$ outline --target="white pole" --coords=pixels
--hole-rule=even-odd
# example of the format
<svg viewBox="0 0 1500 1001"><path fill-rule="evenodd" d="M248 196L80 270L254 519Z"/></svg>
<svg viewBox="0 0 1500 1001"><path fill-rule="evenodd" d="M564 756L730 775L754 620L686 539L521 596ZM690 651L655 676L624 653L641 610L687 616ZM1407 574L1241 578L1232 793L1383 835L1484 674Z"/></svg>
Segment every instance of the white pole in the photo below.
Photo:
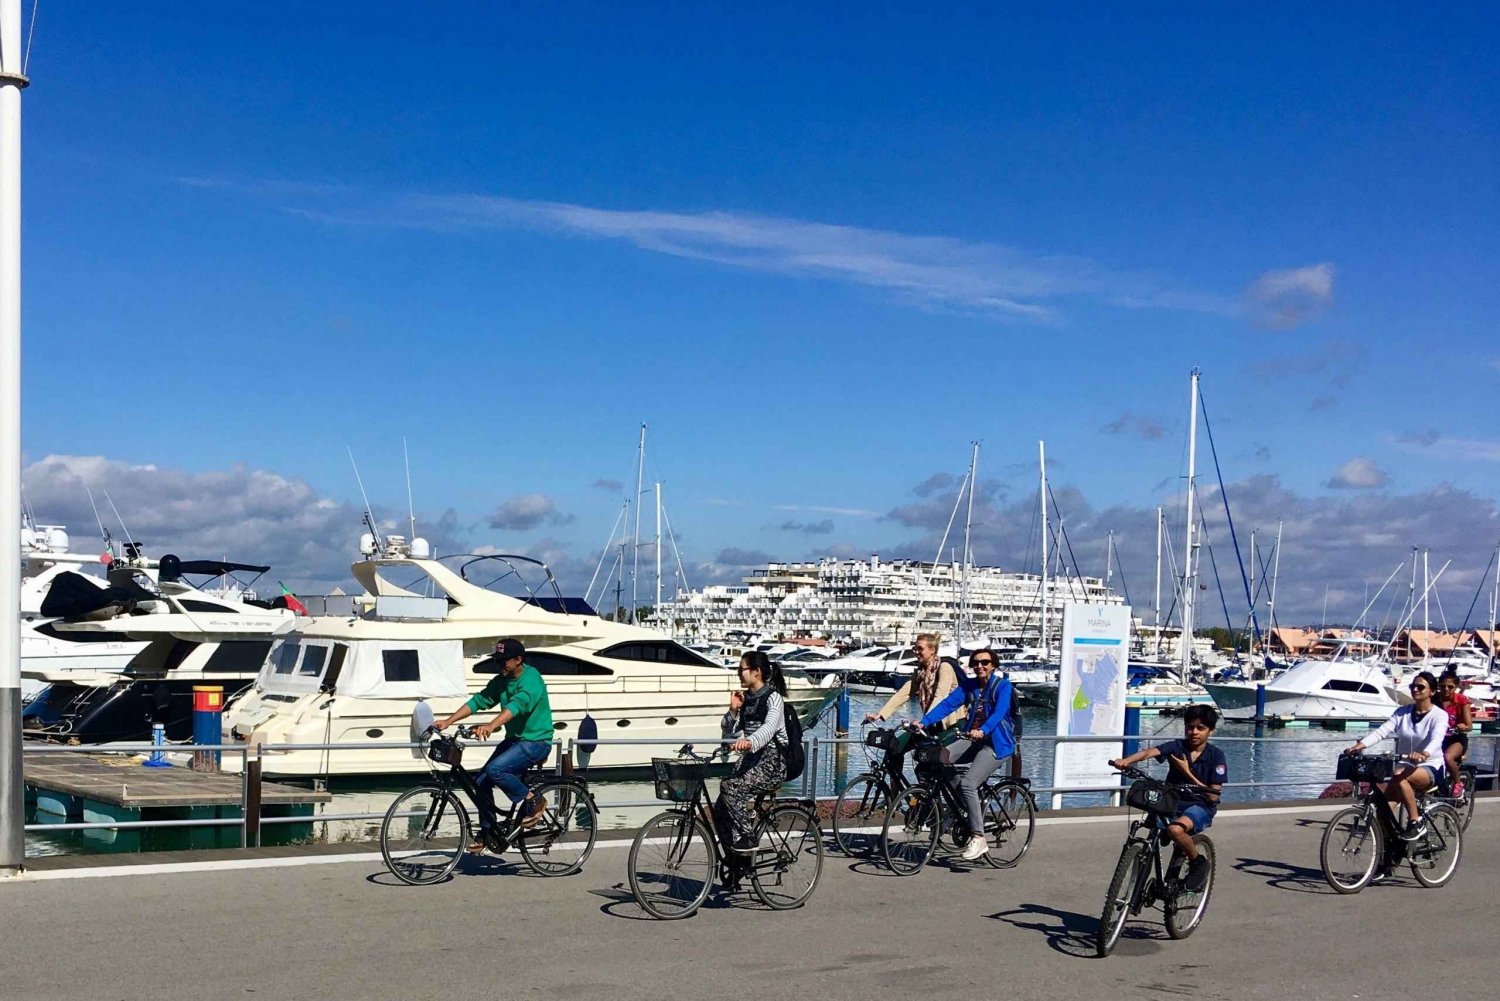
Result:
<svg viewBox="0 0 1500 1001"><path fill-rule="evenodd" d="M1163 510L1159 505L1156 528L1155 596L1154 600L1155 656L1159 661L1161 642L1161 610L1160 605L1161 597Z"/></svg>
<svg viewBox="0 0 1500 1001"><path fill-rule="evenodd" d="M1182 622L1182 632L1180 643L1182 678L1186 681L1191 675L1193 624L1196 582L1195 561L1197 542L1194 507L1195 493L1196 421L1198 409L1198 389L1199 371L1195 369L1191 373L1190 414L1187 489L1186 530Z"/></svg>
<svg viewBox="0 0 1500 1001"><path fill-rule="evenodd" d="M1279 578L1280 547L1282 540L1283 522L1279 521L1274 553L1271 587L1268 602L1268 629L1275 627L1275 617L1274 608Z"/></svg>
<svg viewBox="0 0 1500 1001"><path fill-rule="evenodd" d="M661 486L660 482L655 482L656 521L655 542L655 567L656 583L655 603L653 614L653 619L658 626L661 620L662 586L661 544L662 540L662 515Z"/></svg>
<svg viewBox="0 0 1500 1001"><path fill-rule="evenodd" d="M1041 600L1041 649L1044 662L1048 660L1050 647L1049 634L1048 555L1049 534L1046 472L1045 461L1045 441L1039 441L1040 496L1041 506L1041 580L1040 584Z"/></svg>
<svg viewBox="0 0 1500 1001"><path fill-rule="evenodd" d="M973 441L972 445L965 527L964 532L964 548L965 554L962 565L960 584L960 605L955 640L957 647L961 647L965 629L972 629L970 604L969 577L972 559L971 539L973 506L979 448L979 441Z"/></svg>
<svg viewBox="0 0 1500 1001"><path fill-rule="evenodd" d="M631 605L629 613L629 623L636 624L637 586L640 528L640 499L642 492L644 464L644 452L647 426L644 421L641 426L638 449L638 474L634 497L635 509L635 522L632 542L631 591Z"/></svg>
<svg viewBox="0 0 1500 1001"><path fill-rule="evenodd" d="M1488 669L1492 671L1495 663L1496 629L1497 615L1500 615L1500 545L1497 544L1495 581L1492 593L1491 607L1488 626L1488 642L1489 656Z"/></svg>
<svg viewBox="0 0 1500 1001"><path fill-rule="evenodd" d="M1424 549L1422 554L1424 589L1422 600L1423 606L1423 624L1424 632L1430 631L1429 606L1429 595L1431 587L1429 561L1429 550ZM1430 644L1426 649L1430 651Z"/></svg>
<svg viewBox="0 0 1500 1001"><path fill-rule="evenodd" d="M21 0L0 0L0 876L18 874L24 866L25 855L20 682L20 501L21 223L21 90L29 83L22 74Z"/></svg>

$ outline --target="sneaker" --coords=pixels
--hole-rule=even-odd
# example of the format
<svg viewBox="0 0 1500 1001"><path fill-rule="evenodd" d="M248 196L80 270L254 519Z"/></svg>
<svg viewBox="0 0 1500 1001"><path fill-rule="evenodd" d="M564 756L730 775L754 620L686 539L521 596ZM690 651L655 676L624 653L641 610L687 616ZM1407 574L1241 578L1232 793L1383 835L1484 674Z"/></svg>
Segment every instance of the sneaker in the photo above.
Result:
<svg viewBox="0 0 1500 1001"><path fill-rule="evenodd" d="M1460 798L1464 797L1465 791L1465 784L1462 780L1458 780L1452 783L1450 795L1454 798Z"/></svg>
<svg viewBox="0 0 1500 1001"><path fill-rule="evenodd" d="M1207 885L1211 869L1210 860L1200 855L1189 861L1187 872L1184 882L1185 887L1192 892L1201 892Z"/></svg>
<svg viewBox="0 0 1500 1001"><path fill-rule="evenodd" d="M1400 834L1401 840L1409 842L1418 840L1427 833L1427 825L1426 818L1423 817L1418 820L1407 824Z"/></svg>
<svg viewBox="0 0 1500 1001"><path fill-rule="evenodd" d="M1375 873L1370 882L1371 885L1383 884L1389 881L1393 875L1393 870L1388 868L1382 868Z"/></svg>
<svg viewBox="0 0 1500 1001"><path fill-rule="evenodd" d="M542 818L546 805L546 800L544 796L538 796L533 798L534 804L532 810L521 819L520 823L523 828L530 829L534 827Z"/></svg>
<svg viewBox="0 0 1500 1001"><path fill-rule="evenodd" d="M985 836L980 834L972 834L962 853L962 859L969 861L974 861L985 855L989 849L989 844Z"/></svg>

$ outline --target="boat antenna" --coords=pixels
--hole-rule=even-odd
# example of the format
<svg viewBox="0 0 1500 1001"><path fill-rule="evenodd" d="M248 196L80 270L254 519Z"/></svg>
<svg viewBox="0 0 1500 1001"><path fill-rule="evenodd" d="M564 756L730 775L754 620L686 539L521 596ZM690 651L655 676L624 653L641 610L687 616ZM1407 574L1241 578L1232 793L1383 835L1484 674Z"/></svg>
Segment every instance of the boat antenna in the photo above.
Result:
<svg viewBox="0 0 1500 1001"><path fill-rule="evenodd" d="M86 484L85 489L98 525L101 534L101 538L107 550L113 555L112 541L108 530L105 526L100 515L91 490Z"/></svg>
<svg viewBox="0 0 1500 1001"><path fill-rule="evenodd" d="M345 445L349 455L364 504L364 519L377 543L383 550L384 544L381 534L376 525L366 491L350 446Z"/></svg>
<svg viewBox="0 0 1500 1001"><path fill-rule="evenodd" d="M135 541L124 522L122 517L115 506L109 493L106 488L103 493L116 518L120 522L123 534L125 538L127 546L135 546Z"/></svg>
<svg viewBox="0 0 1500 1001"><path fill-rule="evenodd" d="M405 466L406 483L408 494L410 529L410 538L414 540L416 536L416 529L410 470L409 454L407 446L407 439L403 435L403 455Z"/></svg>

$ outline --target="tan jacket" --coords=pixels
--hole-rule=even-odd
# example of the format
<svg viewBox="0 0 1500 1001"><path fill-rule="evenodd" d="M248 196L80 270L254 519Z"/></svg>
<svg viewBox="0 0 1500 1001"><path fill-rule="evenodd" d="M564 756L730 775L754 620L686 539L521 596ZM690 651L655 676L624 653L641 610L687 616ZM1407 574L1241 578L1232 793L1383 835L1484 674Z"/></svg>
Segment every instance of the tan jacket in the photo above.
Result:
<svg viewBox="0 0 1500 1001"><path fill-rule="evenodd" d="M932 702L921 706L921 714L928 712L933 706L940 702L957 687L957 678L951 665L946 661L938 660L938 679ZM899 688L879 711L878 715L885 719L889 719L903 708L913 697L915 690L915 675ZM959 724L965 711L961 707L942 721L943 728Z"/></svg>

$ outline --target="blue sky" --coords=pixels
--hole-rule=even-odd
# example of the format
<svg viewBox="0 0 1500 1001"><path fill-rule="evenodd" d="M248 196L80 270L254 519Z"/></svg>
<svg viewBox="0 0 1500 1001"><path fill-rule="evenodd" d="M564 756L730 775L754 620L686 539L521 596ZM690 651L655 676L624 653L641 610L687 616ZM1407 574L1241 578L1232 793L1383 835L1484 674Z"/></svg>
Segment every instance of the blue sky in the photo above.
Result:
<svg viewBox="0 0 1500 1001"><path fill-rule="evenodd" d="M25 102L25 447L28 458L103 456L31 470L28 491L78 521L78 483L115 478L163 543L259 545L293 580L330 580L356 532L341 506L358 498L345 450L353 447L377 505L402 508L401 437L411 442L419 517L445 521L454 542L543 552L571 573L592 565L622 496L594 482L630 480L637 424L651 423L650 479L659 475L694 575L734 577L733 556L928 551L953 493L913 491L936 472L960 472L977 437L989 511L977 555L1010 564L1026 546L1013 524L1030 495L1037 438L1045 438L1085 536L1116 528L1140 577L1151 569L1139 515L1176 495L1184 468L1187 372L1200 365L1232 503L1245 482L1243 529L1303 514L1302 596L1382 578L1412 544L1468 568L1464 604L1500 531L1497 143L1494 9L1253 5L1187 14L1165 6L1081 6L1045 16L1014 9L764 5L738 16L671 5L279 4L227 10L50 2L40 11ZM243 509L223 499L255 476L265 501ZM1311 526L1348 527L1334 560Z"/></svg>

